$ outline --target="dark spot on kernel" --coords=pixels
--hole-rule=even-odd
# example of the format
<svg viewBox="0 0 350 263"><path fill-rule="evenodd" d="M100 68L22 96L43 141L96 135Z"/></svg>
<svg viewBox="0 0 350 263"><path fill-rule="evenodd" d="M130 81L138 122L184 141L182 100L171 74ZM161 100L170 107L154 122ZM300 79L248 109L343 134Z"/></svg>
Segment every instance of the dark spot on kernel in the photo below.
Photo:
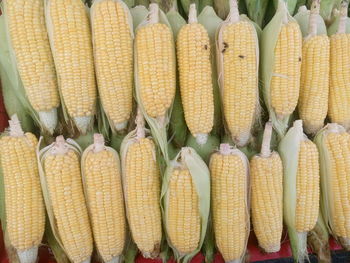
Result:
<svg viewBox="0 0 350 263"><path fill-rule="evenodd" d="M223 42L223 45L225 49L229 47L229 45L225 42Z"/></svg>
<svg viewBox="0 0 350 263"><path fill-rule="evenodd" d="M299 57L298 61L301 62L301 57Z"/></svg>
<svg viewBox="0 0 350 263"><path fill-rule="evenodd" d="M225 53L226 49L225 47L224 49L220 52Z"/></svg>
<svg viewBox="0 0 350 263"><path fill-rule="evenodd" d="M239 55L239 58L244 59L242 58L246 58L242 55Z"/></svg>
<svg viewBox="0 0 350 263"><path fill-rule="evenodd" d="M204 45L204 49L207 50L208 48L208 46L206 45Z"/></svg>

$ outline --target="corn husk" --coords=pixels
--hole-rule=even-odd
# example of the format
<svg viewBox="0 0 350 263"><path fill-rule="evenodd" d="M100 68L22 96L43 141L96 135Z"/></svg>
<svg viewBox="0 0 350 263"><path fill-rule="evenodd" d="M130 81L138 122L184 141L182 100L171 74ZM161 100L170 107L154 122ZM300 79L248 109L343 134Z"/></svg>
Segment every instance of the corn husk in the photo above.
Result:
<svg viewBox="0 0 350 263"><path fill-rule="evenodd" d="M201 226L200 240L196 249L189 254L181 255L171 242L169 237L167 234L167 240L169 245L172 249L176 260L185 263L189 262L201 249L206 233L210 208L210 178L209 169L192 147L183 147L178 154L168 165L164 175L161 194L161 203L164 225L167 233L168 209L169 190L168 185L174 168L178 167L182 167L189 170L198 195L199 205L198 203Z"/></svg>
<svg viewBox="0 0 350 263"><path fill-rule="evenodd" d="M137 63L137 48L135 47L134 53L135 63L134 61L135 83L136 99L138 103L139 107L151 129L152 134L166 162L170 161L169 160L167 149L167 135L166 133L170 118L170 114L172 110L172 104L166 114L160 118L153 118L148 115L144 108L141 97L139 87L139 82L137 72L138 72ZM135 31L139 30L140 28L145 27L153 22L148 18L151 16L155 16L159 22L168 26L170 30L172 30L167 18L165 14L159 9L157 4L151 4L150 7L150 12L148 17L139 24ZM174 60L175 58L175 43L173 43ZM175 62L173 70L176 71L176 64Z"/></svg>
<svg viewBox="0 0 350 263"><path fill-rule="evenodd" d="M210 156L214 151L218 150L220 143L220 138L214 135L209 135L206 143L202 145L197 142L195 137L191 135L189 135L186 142L186 146L189 147L193 148L206 164L210 163L209 162Z"/></svg>
<svg viewBox="0 0 350 263"><path fill-rule="evenodd" d="M298 0L282 0L286 3L287 9L290 15L293 15L295 10L296 5ZM274 0L273 2L276 8L277 9L278 9L279 1L280 0Z"/></svg>
<svg viewBox="0 0 350 263"><path fill-rule="evenodd" d="M334 10L335 9L339 9L341 4L342 0L322 0L320 4L320 15L322 16L328 26L331 23L332 19L332 14Z"/></svg>
<svg viewBox="0 0 350 263"><path fill-rule="evenodd" d="M55 142L41 149L41 145L43 138L41 137L38 144L37 149L37 154L39 171L42 190L46 208L48 220L49 220L50 230L52 234L51 238L55 240L50 242L55 244L59 247L55 249L58 253L60 251L65 255L59 256L64 258L67 257L72 261L63 244L59 233L58 228L57 221L54 215L52 204L46 178L44 166L44 162L47 156L51 154L52 150L55 150L56 144ZM81 156L82 151L80 147L74 140L70 139L65 139L65 148L73 151L80 156ZM81 263L89 263L91 259L88 259Z"/></svg>
<svg viewBox="0 0 350 263"><path fill-rule="evenodd" d="M74 130L75 126L79 131L80 133L84 134L88 131L93 127L95 111L89 116L77 117L73 117L69 114L65 104L64 99L61 88L62 85L59 74L58 76L58 87L59 93L61 100L61 106L64 120L71 130ZM45 8L45 17L48 34L49 39L52 53L55 62L56 59L56 54L57 46L55 49L54 36L54 31L50 7L50 0L44 0ZM89 16L89 8L83 0L80 1L84 4L84 6L87 16ZM96 102L95 100L94 111L96 107Z"/></svg>
<svg viewBox="0 0 350 263"><path fill-rule="evenodd" d="M297 232L295 227L296 209L297 195L296 188L298 164L300 143L304 140L308 140L306 136L303 132L302 124L302 120L297 120L282 139L279 144L278 151L282 160L284 172L283 188L284 199L283 197L284 220L288 228L288 234L290 239L293 256L296 262L304 262L304 260L308 258L307 247L307 232Z"/></svg>
<svg viewBox="0 0 350 263"><path fill-rule="evenodd" d="M184 146L187 137L188 131L185 120L181 98L179 83L177 83L176 92L172 112L171 114L169 127L170 129L170 137L177 146L180 147ZM174 36L175 41L176 41L178 33L182 26L186 25L186 22L178 12L174 10L167 12L167 17L172 29ZM177 73L177 79L178 77L178 71Z"/></svg>
<svg viewBox="0 0 350 263"><path fill-rule="evenodd" d="M104 111L101 99L99 99L98 102L98 115L97 113L98 118L97 119L99 127L102 127L99 129L102 129L101 133L105 136L109 133L105 132L111 129L113 133L124 133L127 128L127 126L128 122L124 123L115 123L109 118L108 114ZM133 39L134 38L133 21L133 19L128 7L124 1L120 0L113 0L113 2L121 4L121 5L126 13L127 18L130 32L130 33ZM95 18L96 6L100 3L104 1L105 0L93 0L92 3L90 10L90 17L91 25L95 24L93 22ZM95 41L94 30L92 30L92 40L93 46L95 45ZM94 48L94 56L96 56L96 51Z"/></svg>
<svg viewBox="0 0 350 263"><path fill-rule="evenodd" d="M150 1L148 0L135 0L135 6L143 5L143 7L144 5L147 9L149 6Z"/></svg>
<svg viewBox="0 0 350 263"><path fill-rule="evenodd" d="M196 4L194 5L199 6L200 0L179 0L179 1L181 4L182 9L185 13L187 16L189 13L190 5L192 4Z"/></svg>
<svg viewBox="0 0 350 263"><path fill-rule="evenodd" d="M135 0L123 0L128 7L131 8L135 5Z"/></svg>
<svg viewBox="0 0 350 263"><path fill-rule="evenodd" d="M274 51L281 28L283 21L285 18L289 21L296 21L289 14L285 2L282 0L278 0L278 7L276 12L272 19L262 32L261 40L260 44L261 64L261 79L263 87L263 95L266 106L268 110L270 119L272 122L274 128L280 137L283 137L288 127L290 119L290 115L283 118L284 119L279 119L273 109L271 105L270 90L270 86L272 78L274 66Z"/></svg>
<svg viewBox="0 0 350 263"><path fill-rule="evenodd" d="M206 6L198 16L198 22L204 26L208 33L210 39L211 51L212 80L213 91L214 99L214 124L212 134L219 136L221 135L223 125L222 121L221 106L220 93L218 77L216 57L215 42L216 36L216 32L219 26L222 21L222 19L216 15L215 10L210 6Z"/></svg>
<svg viewBox="0 0 350 263"><path fill-rule="evenodd" d="M201 0L199 3L198 9L200 13L206 6L213 6L214 4L214 0Z"/></svg>
<svg viewBox="0 0 350 263"><path fill-rule="evenodd" d="M263 26L265 14L267 9L268 1L263 1L249 0L245 0L246 5L247 7L248 15L250 18L251 19L261 27Z"/></svg>
<svg viewBox="0 0 350 263"><path fill-rule="evenodd" d="M166 14L167 13L171 10L177 10L177 0L152 0L151 3L155 3L159 5L160 9Z"/></svg>
<svg viewBox="0 0 350 263"><path fill-rule="evenodd" d="M332 189L332 184L334 180L333 168L331 164L331 157L325 141L327 135L333 133L341 134L346 132L344 127L335 123L329 123L322 129L318 132L314 140L318 148L319 152L320 159L321 197L321 207L323 218L328 229L329 233L333 235L345 249L349 250L350 237L338 237L334 232L334 224L333 219L335 216L334 208L337 202L334 197ZM349 218L345 220L350 220Z"/></svg>
<svg viewBox="0 0 350 263"><path fill-rule="evenodd" d="M303 7L300 7L297 13L294 17L294 18L298 23L304 39L308 37L311 37L311 33L314 37L314 34L317 35L322 35L327 34L327 29L324 21L322 17L318 14L314 14L316 22L315 29L316 27L316 31L315 33L310 32L309 22L310 20L310 10L307 9L306 6L301 6Z"/></svg>
<svg viewBox="0 0 350 263"><path fill-rule="evenodd" d="M334 34L344 34L342 33L350 34L350 19L348 16L348 3L344 1L341 6L339 12L336 12L336 15L332 23L328 28L328 35L331 36Z"/></svg>
<svg viewBox="0 0 350 263"><path fill-rule="evenodd" d="M257 25L251 22L247 16L243 15L239 15L237 0L230 0L230 12L226 20L221 23L218 28L216 34L216 50L217 70L219 78L219 87L221 98L223 98L224 94L224 60L223 51L225 48L222 38L222 33L225 28L230 25L243 21L247 22L251 24L250 26L255 29ZM231 135L233 141L236 146L242 147L247 145L251 136L251 132L254 126L259 120L260 115L259 94L258 77L256 79L256 106L254 116L252 119L252 122L249 129L249 135L245 134L237 134ZM256 76L258 76L259 71L259 42L257 30L254 30L255 37L256 43L256 70L257 68ZM226 122L224 120L225 131L226 129L226 134L231 134L230 130Z"/></svg>
<svg viewBox="0 0 350 263"><path fill-rule="evenodd" d="M229 2L229 0L214 0L214 7L217 14L221 19L225 20L227 17L230 11Z"/></svg>
<svg viewBox="0 0 350 263"><path fill-rule="evenodd" d="M0 17L0 33L2 37L0 39L0 75L2 84L5 107L9 115L17 114L19 119L23 124L24 131L30 131L34 130L34 123L40 127L41 131L45 134L52 134L57 124L57 108L55 115L53 112L52 116L45 121L44 119L40 119L39 113L34 110L28 99L20 76L17 67L16 59L14 51L12 48L9 34L6 16L6 1L1 1L0 7L3 13ZM35 122L30 124L33 120Z"/></svg>

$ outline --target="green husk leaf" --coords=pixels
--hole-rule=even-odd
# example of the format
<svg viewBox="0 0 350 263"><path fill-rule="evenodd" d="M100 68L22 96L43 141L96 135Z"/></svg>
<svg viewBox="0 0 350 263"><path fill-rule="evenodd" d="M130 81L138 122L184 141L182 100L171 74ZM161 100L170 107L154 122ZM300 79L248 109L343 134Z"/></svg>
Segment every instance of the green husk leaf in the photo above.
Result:
<svg viewBox="0 0 350 263"><path fill-rule="evenodd" d="M295 12L299 12L298 11L301 6L303 6L307 4L307 1L305 0L297 0L296 7L295 8Z"/></svg>
<svg viewBox="0 0 350 263"><path fill-rule="evenodd" d="M157 3L164 13L168 13L171 10L177 10L177 1L175 0L151 0L151 3Z"/></svg>
<svg viewBox="0 0 350 263"><path fill-rule="evenodd" d="M332 19L332 15L333 9L340 9L340 7L342 0L322 0L320 4L320 15L322 16L326 23L327 24L331 23Z"/></svg>
<svg viewBox="0 0 350 263"><path fill-rule="evenodd" d="M199 13L207 6L213 6L214 4L214 0L201 0L199 3L198 9Z"/></svg>
<svg viewBox="0 0 350 263"><path fill-rule="evenodd" d="M294 18L298 23L300 27L303 37L304 38L308 36L309 34L309 27L310 11L303 8L300 8ZM327 34L327 29L323 19L320 15L317 15L317 35L322 35Z"/></svg>
<svg viewBox="0 0 350 263"><path fill-rule="evenodd" d="M34 129L33 125L29 125L32 120L40 127L43 132L47 132L40 122L38 115L32 107L25 94L25 90L17 69L16 65L14 52L12 48L10 43L7 22L4 7L5 3L3 0L0 4L0 7L3 13L0 17L0 35L2 36L0 39L0 75L2 83L5 107L11 117L15 112L18 116L20 121L23 122L23 126L24 130L33 131Z"/></svg>
<svg viewBox="0 0 350 263"><path fill-rule="evenodd" d="M215 252L215 243L214 232L212 222L212 214L211 212L209 216L207 230L203 245L203 250L202 248L205 257L205 261L206 263L210 263L214 262Z"/></svg>
<svg viewBox="0 0 350 263"><path fill-rule="evenodd" d="M37 155L39 172L42 191L45 204L46 208L47 215L49 220L53 238L55 239L55 241L65 255L69 258L69 255L62 242L59 233L56 219L53 212L52 204L46 179L45 171L44 166L44 162L47 156L50 155L52 149L55 145L55 142L41 149L41 143L44 137L41 137L38 144L37 149ZM80 146L76 142L71 139L67 139L65 142L66 147L75 152L80 156L82 152ZM58 247L57 251L61 250Z"/></svg>
<svg viewBox="0 0 350 263"><path fill-rule="evenodd" d="M307 257L306 243L307 233L298 233L295 228L295 216L297 195L296 190L296 181L298 165L299 152L300 142L305 139L307 139L303 132L302 121L298 119L293 125L279 143L278 151L282 160L284 172L283 189L284 198L283 199L284 220L288 228L288 232L291 244L294 260L298 262L303 262Z"/></svg>
<svg viewBox="0 0 350 263"><path fill-rule="evenodd" d="M341 33L343 32L337 32L342 29L340 29L340 23L342 19L345 19L345 32L346 34L350 34L350 19L347 15L347 4L345 4L341 7L340 11L338 11L332 23L328 28L328 35L331 36L334 34ZM342 14L343 13L345 14Z"/></svg>
<svg viewBox="0 0 350 263"><path fill-rule="evenodd" d="M220 144L220 138L214 135L209 135L206 143L202 145L198 144L195 137L191 135L190 134L186 142L186 146L193 148L197 153L203 160L204 162L208 164L209 162L210 156L214 151L218 149Z"/></svg>
<svg viewBox="0 0 350 263"><path fill-rule="evenodd" d="M132 8L134 6L135 2L135 0L123 0L124 2L128 7L128 8Z"/></svg>
<svg viewBox="0 0 350 263"><path fill-rule="evenodd" d="M214 125L212 130L212 134L219 136L221 135L223 125L222 120L221 105L220 92L219 88L217 67L216 60L216 53L215 44L216 32L219 26L222 21L216 14L212 6L206 6L203 10L198 17L198 22L204 26L208 33L210 39L211 51L212 80L214 100Z"/></svg>
<svg viewBox="0 0 350 263"><path fill-rule="evenodd" d="M145 20L148 14L148 11L146 7L142 5L140 5L130 9L130 12L132 16L133 20L133 26L135 32L136 30L136 29L139 25L143 21Z"/></svg>
<svg viewBox="0 0 350 263"><path fill-rule="evenodd" d="M207 166L193 148L189 147L183 147L177 156L169 163L164 176L161 194L161 204L164 224L165 228L167 227L168 215L168 205L169 191L168 187L172 172L175 167L181 165L189 170L199 198L199 209L201 221L201 228L200 241L197 248L189 254L181 255L173 245L167 235L167 240L174 253L176 260L185 263L189 262L201 249L206 233L210 207L210 174Z"/></svg>
<svg viewBox="0 0 350 263"><path fill-rule="evenodd" d="M120 149L122 142L126 135L114 134L112 134L111 137L110 146L114 149L119 152L120 150Z"/></svg>
<svg viewBox="0 0 350 263"><path fill-rule="evenodd" d="M311 248L314 253L316 253L317 257L319 263L326 263L331 262L331 254L329 246L329 235L324 220L320 211L317 222L313 230L310 231L308 235L308 244Z"/></svg>
<svg viewBox="0 0 350 263"><path fill-rule="evenodd" d="M79 137L73 139L75 140L75 141L80 147L83 151L90 145L93 143L93 137L95 133L98 133L98 131L95 126L93 129L84 135L80 135Z"/></svg>
<svg viewBox="0 0 350 263"><path fill-rule="evenodd" d="M134 263L138 252L138 249L136 245L132 240L130 237L126 246L124 256L124 262L127 263Z"/></svg>
<svg viewBox="0 0 350 263"><path fill-rule="evenodd" d="M225 20L227 17L229 13L230 8L229 7L229 0L214 0L214 7L217 14L221 19Z"/></svg>
<svg viewBox="0 0 350 263"><path fill-rule="evenodd" d="M168 145L167 136L167 129L170 119L170 114L172 110L172 104L171 106L166 114L162 120L159 120L148 115L144 108L140 94L139 87L138 73L137 52L137 48L135 45L134 54L134 66L136 99L138 103L139 107L143 114L149 126L150 126L152 135L156 142L163 156L166 163L169 161L167 143ZM168 20L166 16L163 11L159 10L159 22L168 26L170 31L172 30ZM148 26L149 22L147 18L140 23L136 30L136 31L143 27ZM173 42L173 47L174 57L175 59L175 42ZM176 64L175 62L173 70L176 71Z"/></svg>
<svg viewBox="0 0 350 263"><path fill-rule="evenodd" d="M282 119L278 119L275 112L271 105L270 92L270 86L272 78L274 65L274 51L277 41L285 15L289 21L295 21L289 14L286 8L285 4L283 0L278 0L278 7L276 12L274 16L267 26L263 30L261 38L260 52L261 56L261 80L263 87L263 95L266 106L269 112L270 119L272 122L274 128L280 137L283 137L288 127L290 116L287 116Z"/></svg>
<svg viewBox="0 0 350 263"><path fill-rule="evenodd" d="M169 157L171 160L175 158L176 157L180 150L180 148L179 148L172 143L169 143L168 145L168 149Z"/></svg>
<svg viewBox="0 0 350 263"><path fill-rule="evenodd" d="M265 1L263 0L259 1L253 0L245 0L249 17L256 23L258 24L260 28L263 26L264 19L268 4L269 1Z"/></svg>
<svg viewBox="0 0 350 263"><path fill-rule="evenodd" d="M149 6L150 1L148 0L135 0L135 6L142 5L146 7L147 9Z"/></svg>
<svg viewBox="0 0 350 263"><path fill-rule="evenodd" d="M295 8L298 0L282 0L286 3L288 11L289 14L292 15L294 14ZM277 10L279 4L279 0L274 0L274 4Z"/></svg>
<svg viewBox="0 0 350 263"><path fill-rule="evenodd" d="M329 123L322 129L318 132L314 139L314 141L317 146L319 152L320 166L321 203L321 207L322 215L329 232L341 243L344 248L348 249L349 238L344 237L344 238L336 236L333 230L334 228L333 218L335 213L334 208L336 201L334 200L334 196L332 188L332 184L334 180L333 168L331 164L331 153L328 149L325 140L328 134L333 133L341 135L347 131L342 126L335 123Z"/></svg>
<svg viewBox="0 0 350 263"><path fill-rule="evenodd" d="M113 133L125 133L126 128L122 130L117 130L116 128L116 124L118 123L114 123L112 119L110 119L108 115L104 110L102 101L101 97L100 97L97 102L97 120L100 133L102 133L106 139L109 135L109 130L111 129ZM90 23L92 28L91 33L92 31L92 40L93 48L95 45L95 36L94 21L96 14L96 9L99 3L100 3L105 0L93 0L92 7L91 5L90 12ZM129 30L132 38L134 38L133 18L131 14L127 5L121 0L113 0L113 2L118 3L120 3L126 14L129 27Z"/></svg>
<svg viewBox="0 0 350 263"><path fill-rule="evenodd" d="M175 97L169 125L170 131L170 137L177 146L180 147L184 146L187 136L188 131L185 119L181 99L180 88L177 82L177 85ZM182 26L186 25L186 22L178 12L173 10L167 13L167 17L172 29L174 36L176 42L178 32L179 32ZM177 76L178 78L178 71Z"/></svg>

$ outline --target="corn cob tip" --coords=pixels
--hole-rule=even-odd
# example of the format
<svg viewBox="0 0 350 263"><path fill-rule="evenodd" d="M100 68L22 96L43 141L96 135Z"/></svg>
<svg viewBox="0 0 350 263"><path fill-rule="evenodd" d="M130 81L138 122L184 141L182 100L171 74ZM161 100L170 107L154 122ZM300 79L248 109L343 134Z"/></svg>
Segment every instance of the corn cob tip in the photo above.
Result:
<svg viewBox="0 0 350 263"><path fill-rule="evenodd" d="M263 248L266 253L274 253L279 252L281 247L279 242L278 244L274 244L268 247Z"/></svg>
<svg viewBox="0 0 350 263"><path fill-rule="evenodd" d="M348 2L346 1L342 1L339 14L340 16L340 18L338 28L337 34L344 34L346 31L347 18L348 10Z"/></svg>
<svg viewBox="0 0 350 263"><path fill-rule="evenodd" d="M19 259L19 263L33 263L37 262L38 251L38 247L36 246L29 249L20 251L17 252L17 254Z"/></svg>
<svg viewBox="0 0 350 263"><path fill-rule="evenodd" d="M57 108L53 108L52 110L43 112L38 112L39 118L41 122L47 131L52 135L57 125L58 120L57 115Z"/></svg>
<svg viewBox="0 0 350 263"><path fill-rule="evenodd" d="M80 263L91 263L91 257L88 258L82 262Z"/></svg>
<svg viewBox="0 0 350 263"><path fill-rule="evenodd" d="M145 121L140 108L139 110L138 108L138 112L135 120L136 126L136 136L138 140L144 138L145 138Z"/></svg>
<svg viewBox="0 0 350 263"><path fill-rule="evenodd" d="M309 36L307 37L314 36L317 34L317 18L319 14L320 10L320 0L313 0L310 11L309 22Z"/></svg>
<svg viewBox="0 0 350 263"><path fill-rule="evenodd" d="M300 6L298 10L298 12L307 12L308 10L306 6L304 5L302 6Z"/></svg>
<svg viewBox="0 0 350 263"><path fill-rule="evenodd" d="M203 145L207 142L208 138L208 134L196 134L195 137L196 137L196 141L199 145Z"/></svg>
<svg viewBox="0 0 350 263"><path fill-rule="evenodd" d="M76 125L80 132L84 134L86 133L91 122L92 118L91 116L86 116L82 117L74 117L74 121Z"/></svg>
<svg viewBox="0 0 350 263"><path fill-rule="evenodd" d="M128 121L126 121L124 122L118 123L114 125L114 126L117 131L121 131L126 129L127 127Z"/></svg>
<svg viewBox="0 0 350 263"><path fill-rule="evenodd" d="M345 132L345 128L342 126L336 123L330 123L326 126L328 127L328 132L333 133Z"/></svg>
<svg viewBox="0 0 350 263"><path fill-rule="evenodd" d="M101 134L95 133L94 136L94 150L92 150L96 153L97 153L103 150L105 145L105 141L103 135Z"/></svg>
<svg viewBox="0 0 350 263"><path fill-rule="evenodd" d="M231 146L227 143L224 143L220 144L220 154L225 155L229 155L231 151Z"/></svg>
<svg viewBox="0 0 350 263"><path fill-rule="evenodd" d="M346 249L347 250L349 250L350 248L350 238L344 237L339 237L339 241L342 247Z"/></svg>
<svg viewBox="0 0 350 263"><path fill-rule="evenodd" d="M189 24L196 23L198 22L197 17L197 12L196 5L193 3L192 3L189 8L188 22Z"/></svg>
<svg viewBox="0 0 350 263"><path fill-rule="evenodd" d="M20 122L16 114L14 114L9 121L9 126L10 136L15 137L20 137L24 135L24 133L21 126Z"/></svg>
<svg viewBox="0 0 350 263"><path fill-rule="evenodd" d="M243 132L238 136L234 136L232 139L234 142L238 147L242 147L246 145L247 144L249 140L251 135L250 131L245 131L247 132Z"/></svg>
<svg viewBox="0 0 350 263"><path fill-rule="evenodd" d="M149 23L153 24L158 23L159 23L159 7L157 3L151 3L149 6Z"/></svg>
<svg viewBox="0 0 350 263"><path fill-rule="evenodd" d="M261 148L261 157L266 158L270 156L271 155L271 151L270 147L272 132L272 124L270 121L265 124L265 128L263 136L263 140Z"/></svg>
<svg viewBox="0 0 350 263"><path fill-rule="evenodd" d="M232 23L236 23L239 22L239 13L237 0L230 0L229 3L230 7L230 11L228 17L228 21Z"/></svg>
<svg viewBox="0 0 350 263"><path fill-rule="evenodd" d="M240 259L236 259L234 260L225 262L228 263L242 263L242 260Z"/></svg>
<svg viewBox="0 0 350 263"><path fill-rule="evenodd" d="M56 139L52 152L53 155L62 155L67 153L68 151L68 147L66 146L66 142L63 135L59 135L61 136L57 136Z"/></svg>

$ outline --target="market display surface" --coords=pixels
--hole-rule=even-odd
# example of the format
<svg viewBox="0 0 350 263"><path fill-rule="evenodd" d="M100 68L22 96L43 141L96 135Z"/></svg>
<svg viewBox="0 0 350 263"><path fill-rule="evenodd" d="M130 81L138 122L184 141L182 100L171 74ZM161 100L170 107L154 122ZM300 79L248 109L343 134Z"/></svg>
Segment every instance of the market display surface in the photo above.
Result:
<svg viewBox="0 0 350 263"><path fill-rule="evenodd" d="M291 257L294 262L306 262L311 252L321 262L331 262L331 250L350 250L350 102L350 31L349 4L346 0L114 0L1 0L0 5L0 78L1 82L0 129L0 217L1 224L0 262L34 263L39 262L77 263L158 262L216 262L239 263Z"/></svg>

